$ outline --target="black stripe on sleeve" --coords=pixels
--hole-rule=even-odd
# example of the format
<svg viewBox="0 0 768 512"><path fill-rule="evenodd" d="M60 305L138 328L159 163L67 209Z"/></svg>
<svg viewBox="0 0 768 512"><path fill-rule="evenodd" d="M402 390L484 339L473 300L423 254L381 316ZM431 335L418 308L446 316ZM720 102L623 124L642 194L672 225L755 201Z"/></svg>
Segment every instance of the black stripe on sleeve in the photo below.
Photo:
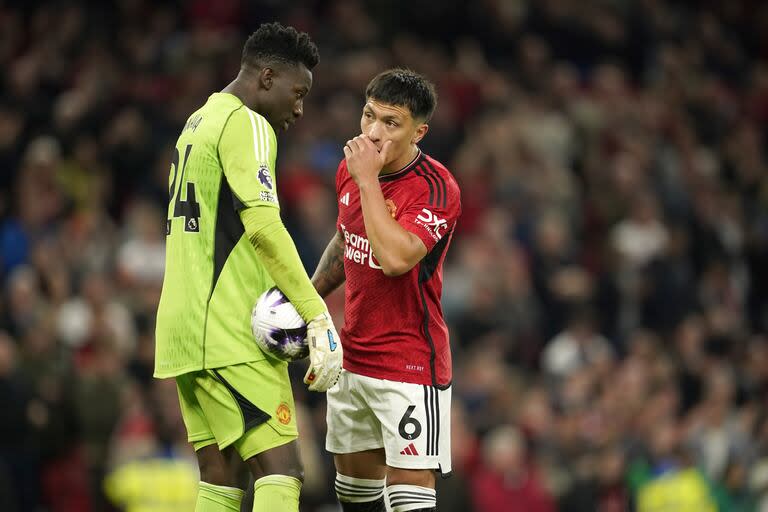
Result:
<svg viewBox="0 0 768 512"><path fill-rule="evenodd" d="M433 204L433 206L439 207L443 199L444 194L436 175L434 171L428 164L425 159L424 166L425 172L428 177L435 183L436 194L435 201Z"/></svg>
<svg viewBox="0 0 768 512"><path fill-rule="evenodd" d="M425 175L434 183L435 187L435 200L430 204L433 206L439 206L443 193L440 187L438 180L435 176L429 169L425 159L424 171L425 169Z"/></svg>
<svg viewBox="0 0 768 512"><path fill-rule="evenodd" d="M425 159L424 162L425 167L431 171L431 175L435 178L436 182L439 182L440 187L440 192L438 201L443 209L446 207L447 186L445 180L437 170L429 161Z"/></svg>
<svg viewBox="0 0 768 512"><path fill-rule="evenodd" d="M429 176L428 178L426 172L420 165L413 171L418 175L422 177L427 182L429 189L429 204L434 206L435 186Z"/></svg>

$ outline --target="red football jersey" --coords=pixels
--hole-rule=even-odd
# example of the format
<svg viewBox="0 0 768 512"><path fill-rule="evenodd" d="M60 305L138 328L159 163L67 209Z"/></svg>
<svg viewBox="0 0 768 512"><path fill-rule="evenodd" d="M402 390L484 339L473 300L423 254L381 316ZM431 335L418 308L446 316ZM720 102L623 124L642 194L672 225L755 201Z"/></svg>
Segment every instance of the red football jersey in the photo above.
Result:
<svg viewBox="0 0 768 512"><path fill-rule="evenodd" d="M420 151L415 159L400 171L379 177L379 181L390 213L403 228L415 234L425 243L428 253L412 270L400 276L386 277L377 262L366 234L358 187L349 174L344 159L339 165L336 180L339 213L336 227L345 239L344 263L346 279L345 302L345 326L340 333L344 349L344 368L355 373L381 379L446 387L452 380L451 358L448 334L440 303L442 288L442 266L461 208L459 188L451 173L440 163Z"/></svg>

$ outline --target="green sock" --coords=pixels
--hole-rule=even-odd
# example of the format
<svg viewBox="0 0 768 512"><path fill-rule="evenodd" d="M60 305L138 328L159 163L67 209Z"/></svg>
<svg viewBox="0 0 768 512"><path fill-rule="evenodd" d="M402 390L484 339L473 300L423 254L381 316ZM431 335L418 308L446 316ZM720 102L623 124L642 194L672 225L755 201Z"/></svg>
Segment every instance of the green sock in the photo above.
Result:
<svg viewBox="0 0 768 512"><path fill-rule="evenodd" d="M254 499L253 512L298 512L299 498L301 487L301 481L296 478L284 475L268 475L257 480L254 485Z"/></svg>
<svg viewBox="0 0 768 512"><path fill-rule="evenodd" d="M237 488L215 485L201 481L199 485L195 512L239 512L241 502L245 494L243 490Z"/></svg>

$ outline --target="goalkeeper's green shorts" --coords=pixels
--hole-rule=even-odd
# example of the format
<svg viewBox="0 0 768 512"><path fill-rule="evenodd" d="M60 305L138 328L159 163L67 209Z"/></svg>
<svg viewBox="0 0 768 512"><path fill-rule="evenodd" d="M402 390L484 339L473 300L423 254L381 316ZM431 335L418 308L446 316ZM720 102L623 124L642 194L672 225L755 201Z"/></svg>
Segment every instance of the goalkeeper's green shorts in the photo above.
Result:
<svg viewBox="0 0 768 512"><path fill-rule="evenodd" d="M264 451L287 443L296 439L298 435L293 397L286 363L265 359L260 361L192 372L178 376L176 380L182 415L188 434L188 439L196 451L202 448L217 443L220 451L232 444L244 460Z"/></svg>

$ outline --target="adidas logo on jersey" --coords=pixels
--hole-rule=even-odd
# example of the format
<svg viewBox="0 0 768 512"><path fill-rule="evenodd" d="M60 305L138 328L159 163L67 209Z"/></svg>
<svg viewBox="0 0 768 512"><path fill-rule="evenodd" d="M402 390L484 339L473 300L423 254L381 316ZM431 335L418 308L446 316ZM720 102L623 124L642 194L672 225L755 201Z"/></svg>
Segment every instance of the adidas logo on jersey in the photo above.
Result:
<svg viewBox="0 0 768 512"><path fill-rule="evenodd" d="M340 198L339 202L344 205L347 206L349 206L349 198L350 194L351 193L347 192Z"/></svg>
<svg viewBox="0 0 768 512"><path fill-rule="evenodd" d="M403 449L400 453L402 455L408 455L417 456L419 455L413 443L410 443L408 446Z"/></svg>

